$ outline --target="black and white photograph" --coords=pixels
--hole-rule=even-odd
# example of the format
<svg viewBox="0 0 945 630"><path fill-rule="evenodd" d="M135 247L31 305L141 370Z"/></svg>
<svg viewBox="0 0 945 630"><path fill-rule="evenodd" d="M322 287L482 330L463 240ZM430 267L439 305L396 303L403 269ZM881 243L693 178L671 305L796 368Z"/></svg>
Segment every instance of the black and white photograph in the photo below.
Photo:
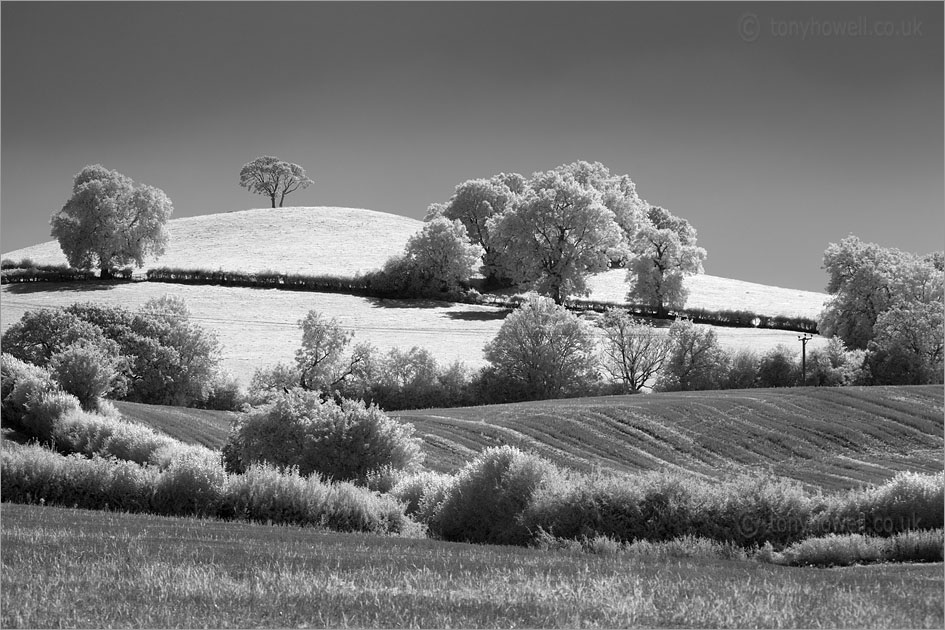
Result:
<svg viewBox="0 0 945 630"><path fill-rule="evenodd" d="M945 624L945 7L942 2L324 1L1 1L0 15L0 628L942 628Z"/></svg>

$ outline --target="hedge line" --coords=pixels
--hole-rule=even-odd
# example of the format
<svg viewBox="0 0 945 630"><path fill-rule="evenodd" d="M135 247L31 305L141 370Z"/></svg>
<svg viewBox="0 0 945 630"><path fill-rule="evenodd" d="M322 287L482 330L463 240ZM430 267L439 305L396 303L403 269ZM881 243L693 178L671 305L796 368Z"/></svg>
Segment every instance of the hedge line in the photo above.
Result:
<svg viewBox="0 0 945 630"><path fill-rule="evenodd" d="M290 274L267 271L253 273L232 271L159 267L146 271L147 281L200 285L272 288L288 290L330 292L391 299L403 297L395 291L386 288L377 272L354 276ZM700 308L687 308L671 310L661 317L652 306L579 299L566 301L566 306L571 310L581 312L601 312L614 308L625 309L638 316L669 319L684 318L697 323L731 327L752 327L810 333L817 333L817 322L811 318L761 315L747 310L712 310ZM47 281L62 282L98 279L93 271L71 269L63 265L38 265L26 268L10 268L6 265L0 275L0 284ZM516 308L526 299L521 296L482 295L473 291L432 297L445 300L510 308ZM132 270L128 268L114 272L114 278L132 280ZM4 265L16 264L5 260Z"/></svg>
<svg viewBox="0 0 945 630"><path fill-rule="evenodd" d="M96 271L77 269L62 265L9 266L9 260L0 273L0 284L8 284L38 282L68 282L96 280L100 279ZM132 280L133 271L130 267L113 271L113 279Z"/></svg>

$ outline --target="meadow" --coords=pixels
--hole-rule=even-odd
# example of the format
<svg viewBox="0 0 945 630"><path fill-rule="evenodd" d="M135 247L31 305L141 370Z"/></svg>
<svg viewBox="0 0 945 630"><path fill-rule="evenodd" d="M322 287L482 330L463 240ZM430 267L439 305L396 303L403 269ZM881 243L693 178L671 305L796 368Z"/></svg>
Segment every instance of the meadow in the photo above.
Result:
<svg viewBox="0 0 945 630"><path fill-rule="evenodd" d="M439 362L446 364L459 360L474 368L485 366L483 347L495 337L508 311L502 308L424 300L392 300L339 294L236 287L202 286L144 282L126 283L78 282L74 283L34 283L0 286L0 333L30 310L64 307L76 302L92 302L136 309L151 299L169 295L184 298L195 322L216 333L223 347L222 366L246 385L256 368L281 361L291 362L302 338L297 323L312 308L337 319L342 326L355 332L354 342L370 342L380 349L420 347L428 349ZM799 349L797 333L769 329L714 327L721 345L727 349L750 348L760 353L783 343ZM826 345L826 339L818 336L808 343L808 351ZM663 330L670 322L661 322ZM597 314L587 314L592 320Z"/></svg>
<svg viewBox="0 0 945 630"><path fill-rule="evenodd" d="M829 569L786 567L751 561L619 554L596 555L575 551L445 543L431 540L322 532L314 529L87 511L3 503L1 624L5 627L570 627L932 627L942 627L942 563L922 565L879 565Z"/></svg>

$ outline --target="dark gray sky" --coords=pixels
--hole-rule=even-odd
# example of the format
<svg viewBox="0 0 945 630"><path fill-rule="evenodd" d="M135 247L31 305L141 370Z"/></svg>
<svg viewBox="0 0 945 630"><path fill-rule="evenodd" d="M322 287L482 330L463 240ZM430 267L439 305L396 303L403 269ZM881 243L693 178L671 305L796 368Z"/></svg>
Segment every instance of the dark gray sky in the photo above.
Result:
<svg viewBox="0 0 945 630"><path fill-rule="evenodd" d="M2 252L49 240L48 217L70 197L72 176L88 163L100 163L167 192L179 217L260 207L268 201L238 187L238 169L256 156L270 154L301 164L317 184L286 199L288 204L362 207L421 218L430 202L445 201L461 180L512 171L528 174L580 159L604 162L614 173L629 173L644 198L692 221L708 254L707 273L808 290L823 290L822 254L827 244L853 232L864 239L921 253L945 247L943 175L943 4L563 3L82 3L2 2Z"/></svg>

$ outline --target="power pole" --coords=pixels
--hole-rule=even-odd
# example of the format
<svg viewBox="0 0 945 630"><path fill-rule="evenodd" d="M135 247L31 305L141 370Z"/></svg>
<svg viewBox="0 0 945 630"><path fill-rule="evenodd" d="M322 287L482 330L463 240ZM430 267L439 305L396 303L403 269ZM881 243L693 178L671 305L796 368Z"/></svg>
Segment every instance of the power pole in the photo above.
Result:
<svg viewBox="0 0 945 630"><path fill-rule="evenodd" d="M798 340L802 342L802 385L806 385L806 343L814 337L805 333L801 336L798 336Z"/></svg>

